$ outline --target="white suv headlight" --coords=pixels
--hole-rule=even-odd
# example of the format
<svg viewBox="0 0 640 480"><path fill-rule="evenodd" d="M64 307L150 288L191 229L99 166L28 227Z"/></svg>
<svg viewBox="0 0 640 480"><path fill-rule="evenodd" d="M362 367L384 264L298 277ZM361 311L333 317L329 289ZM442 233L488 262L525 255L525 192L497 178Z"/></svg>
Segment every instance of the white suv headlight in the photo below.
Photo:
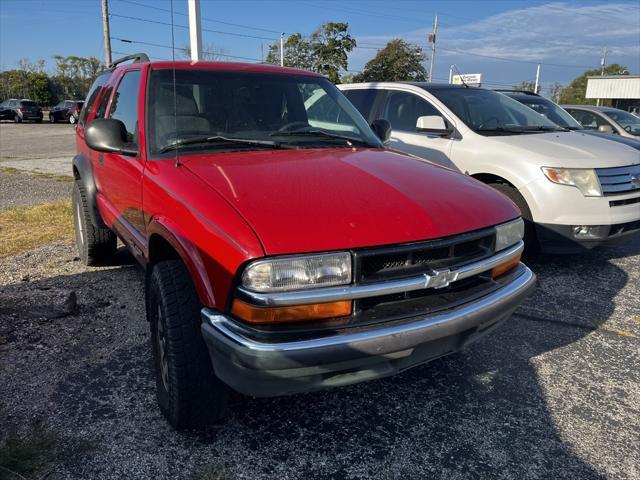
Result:
<svg viewBox="0 0 640 480"><path fill-rule="evenodd" d="M584 196L601 197L602 193L601 187L595 170L591 169L573 169L546 167L541 168L547 178L554 183L564 185L573 186L579 189Z"/></svg>
<svg viewBox="0 0 640 480"><path fill-rule="evenodd" d="M523 239L524 235L524 221L519 217L518 219L499 225L495 227L496 233L496 240L495 251L497 252L513 245Z"/></svg>
<svg viewBox="0 0 640 480"><path fill-rule="evenodd" d="M265 292L286 291L342 285L351 283L352 273L352 265L351 254L347 252L257 260L246 267L242 275L242 286L247 289L258 292Z"/></svg>

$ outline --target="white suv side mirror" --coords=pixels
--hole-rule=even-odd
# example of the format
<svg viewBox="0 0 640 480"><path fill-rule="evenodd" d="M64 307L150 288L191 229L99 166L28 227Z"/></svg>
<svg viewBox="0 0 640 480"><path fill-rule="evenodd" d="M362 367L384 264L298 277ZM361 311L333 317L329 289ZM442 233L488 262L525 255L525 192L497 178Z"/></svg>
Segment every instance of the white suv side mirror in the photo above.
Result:
<svg viewBox="0 0 640 480"><path fill-rule="evenodd" d="M420 132L424 132L433 134L438 135L447 135L451 133L451 130L447 128L444 120L441 116L435 115L425 116L418 117L416 124L416 130Z"/></svg>

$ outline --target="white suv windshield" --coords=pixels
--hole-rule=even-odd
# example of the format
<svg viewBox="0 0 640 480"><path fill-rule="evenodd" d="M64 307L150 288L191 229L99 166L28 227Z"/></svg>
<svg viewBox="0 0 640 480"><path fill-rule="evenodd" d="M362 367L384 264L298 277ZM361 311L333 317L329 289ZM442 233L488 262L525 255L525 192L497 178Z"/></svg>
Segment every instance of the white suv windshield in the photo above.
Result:
<svg viewBox="0 0 640 480"><path fill-rule="evenodd" d="M558 126L543 116L505 95L489 90L470 87L472 88L455 88L433 89L428 91L441 101L470 128L479 133L487 135L500 134L512 134L535 133L558 130Z"/></svg>
<svg viewBox="0 0 640 480"><path fill-rule="evenodd" d="M381 143L359 113L333 84L324 78L248 72L184 69L175 70L175 88L172 69L153 70L150 78L148 123L151 152L160 153L177 148L223 150L233 149L338 147L357 145L380 147Z"/></svg>

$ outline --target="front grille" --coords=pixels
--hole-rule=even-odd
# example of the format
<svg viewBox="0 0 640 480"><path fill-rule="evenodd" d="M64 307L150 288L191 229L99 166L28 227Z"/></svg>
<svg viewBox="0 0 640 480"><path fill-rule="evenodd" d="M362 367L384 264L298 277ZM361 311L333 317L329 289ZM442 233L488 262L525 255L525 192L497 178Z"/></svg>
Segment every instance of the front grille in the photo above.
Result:
<svg viewBox="0 0 640 480"><path fill-rule="evenodd" d="M452 268L486 258L492 255L495 241L495 229L486 229L480 231L437 240L355 251L355 282L360 283L366 283L400 278L447 268Z"/></svg>
<svg viewBox="0 0 640 480"><path fill-rule="evenodd" d="M640 192L640 164L622 167L606 168L600 168L596 170L604 196L618 195L636 192Z"/></svg>

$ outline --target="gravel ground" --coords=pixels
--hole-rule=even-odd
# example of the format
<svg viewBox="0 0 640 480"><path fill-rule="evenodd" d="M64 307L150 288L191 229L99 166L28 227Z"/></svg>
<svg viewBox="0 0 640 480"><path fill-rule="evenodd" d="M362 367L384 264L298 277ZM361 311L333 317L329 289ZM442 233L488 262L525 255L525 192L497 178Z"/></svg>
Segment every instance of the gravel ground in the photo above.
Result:
<svg viewBox="0 0 640 480"><path fill-rule="evenodd" d="M424 365L392 378L316 393L269 399L237 398L227 421L205 432L174 433L167 425L156 407L143 300L143 273L122 250L109 267L85 268L78 261L73 247L57 243L11 258L0 259L0 423L0 443L6 430L26 435L35 427L55 434L62 459L54 463L46 479L198 478L291 479L422 479L426 478L557 479L638 479L640 470L640 236L623 245L606 248L578 257L543 257L532 266L539 277L538 289L510 322L463 353Z"/></svg>
<svg viewBox="0 0 640 480"><path fill-rule="evenodd" d="M18 206L29 206L61 200L69 199L71 195L72 182L58 179L53 179L26 173L6 173L0 170L0 211L6 209Z"/></svg>

